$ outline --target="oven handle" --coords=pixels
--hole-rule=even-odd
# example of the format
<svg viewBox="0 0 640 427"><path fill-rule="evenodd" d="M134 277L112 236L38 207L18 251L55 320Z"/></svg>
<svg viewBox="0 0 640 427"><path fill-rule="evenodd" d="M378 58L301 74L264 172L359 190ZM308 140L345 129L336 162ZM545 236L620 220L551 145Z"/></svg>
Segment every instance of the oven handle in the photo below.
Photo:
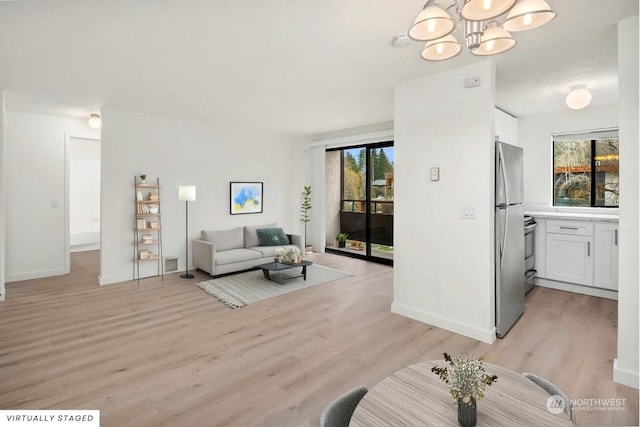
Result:
<svg viewBox="0 0 640 427"><path fill-rule="evenodd" d="M535 224L531 224L524 227L524 230L525 234L532 232L535 228L537 224L533 223Z"/></svg>

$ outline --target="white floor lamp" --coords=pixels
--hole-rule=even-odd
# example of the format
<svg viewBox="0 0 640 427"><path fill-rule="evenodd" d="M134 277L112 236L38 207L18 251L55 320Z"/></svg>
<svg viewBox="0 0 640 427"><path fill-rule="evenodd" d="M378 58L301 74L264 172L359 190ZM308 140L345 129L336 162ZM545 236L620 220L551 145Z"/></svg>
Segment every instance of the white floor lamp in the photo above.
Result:
<svg viewBox="0 0 640 427"><path fill-rule="evenodd" d="M180 201L185 201L186 207L186 250L185 269L185 273L180 275L181 278L185 278L190 279L195 277L194 275L190 274L188 269L189 265L188 248L189 244L188 223L188 205L190 201L192 202L196 201L196 187L192 185L186 186L179 186L179 192L178 196Z"/></svg>

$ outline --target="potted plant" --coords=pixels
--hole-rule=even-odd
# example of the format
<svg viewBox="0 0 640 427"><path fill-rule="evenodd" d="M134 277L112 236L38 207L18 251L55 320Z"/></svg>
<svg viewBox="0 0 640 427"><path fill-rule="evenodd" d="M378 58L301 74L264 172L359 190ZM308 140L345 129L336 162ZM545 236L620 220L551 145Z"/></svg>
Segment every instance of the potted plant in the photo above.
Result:
<svg viewBox="0 0 640 427"><path fill-rule="evenodd" d="M303 201L302 202L300 211L301 215L300 219L304 226L304 244L306 253L312 253L312 246L307 244L306 238L307 234L307 224L310 220L309 212L312 207L310 201L311 203L311 186L304 186L303 188L302 197Z"/></svg>
<svg viewBox="0 0 640 427"><path fill-rule="evenodd" d="M140 176L139 174L140 182L141 183L143 184L146 183L146 174L141 174Z"/></svg>
<svg viewBox="0 0 640 427"><path fill-rule="evenodd" d="M336 239L339 248L344 248L346 245L346 241L348 237L348 234L346 233L341 232L336 235Z"/></svg>
<svg viewBox="0 0 640 427"><path fill-rule="evenodd" d="M475 359L467 357L452 357L444 352L444 357L449 366L443 367L436 366L432 368L432 372L436 373L444 383L450 386L450 392L453 399L457 401L458 407L458 421L462 427L471 427L476 425L477 411L476 402L483 397L487 387L497 380L497 375L489 375L485 372L483 364L483 358Z"/></svg>

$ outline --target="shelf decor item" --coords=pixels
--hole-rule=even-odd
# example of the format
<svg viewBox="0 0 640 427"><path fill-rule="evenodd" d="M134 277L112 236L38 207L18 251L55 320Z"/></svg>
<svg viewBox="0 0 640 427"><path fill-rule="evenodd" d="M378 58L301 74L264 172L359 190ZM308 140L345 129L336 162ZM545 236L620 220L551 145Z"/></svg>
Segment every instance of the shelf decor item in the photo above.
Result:
<svg viewBox="0 0 640 427"><path fill-rule="evenodd" d="M461 426L466 427L472 427L476 425L477 415L477 400L483 398L487 387L497 380L497 375L488 375L485 370L483 364L483 358L476 359L468 357L452 357L446 353L443 354L448 366L442 367L434 366L431 371L438 375L443 382L450 386L450 391L451 395L458 405L458 421Z"/></svg>
<svg viewBox="0 0 640 427"><path fill-rule="evenodd" d="M230 215L240 214L263 213L263 182L230 182Z"/></svg>
<svg viewBox="0 0 640 427"><path fill-rule="evenodd" d="M146 182L146 174L143 174L139 175L140 180L139 183L141 184L145 184Z"/></svg>
<svg viewBox="0 0 640 427"><path fill-rule="evenodd" d="M189 264L188 250L189 246L188 223L188 206L190 201L192 202L196 201L196 187L193 185L188 185L186 186L179 186L178 197L180 201L185 201L186 211L186 246L185 269L185 273L181 274L179 277L189 279L196 277L188 272Z"/></svg>

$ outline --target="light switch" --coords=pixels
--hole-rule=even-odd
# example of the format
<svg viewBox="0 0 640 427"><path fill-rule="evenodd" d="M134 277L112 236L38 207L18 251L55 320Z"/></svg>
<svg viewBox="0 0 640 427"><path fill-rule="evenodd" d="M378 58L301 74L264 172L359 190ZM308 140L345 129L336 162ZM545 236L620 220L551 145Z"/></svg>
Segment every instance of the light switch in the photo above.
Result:
<svg viewBox="0 0 640 427"><path fill-rule="evenodd" d="M51 202L51 208L58 208L58 201L54 199L52 199Z"/></svg>
<svg viewBox="0 0 640 427"><path fill-rule="evenodd" d="M439 168L437 167L432 167L430 170L430 180L433 181L439 181Z"/></svg>
<svg viewBox="0 0 640 427"><path fill-rule="evenodd" d="M462 219L476 219L475 213L475 209L476 208L467 206L462 208Z"/></svg>

